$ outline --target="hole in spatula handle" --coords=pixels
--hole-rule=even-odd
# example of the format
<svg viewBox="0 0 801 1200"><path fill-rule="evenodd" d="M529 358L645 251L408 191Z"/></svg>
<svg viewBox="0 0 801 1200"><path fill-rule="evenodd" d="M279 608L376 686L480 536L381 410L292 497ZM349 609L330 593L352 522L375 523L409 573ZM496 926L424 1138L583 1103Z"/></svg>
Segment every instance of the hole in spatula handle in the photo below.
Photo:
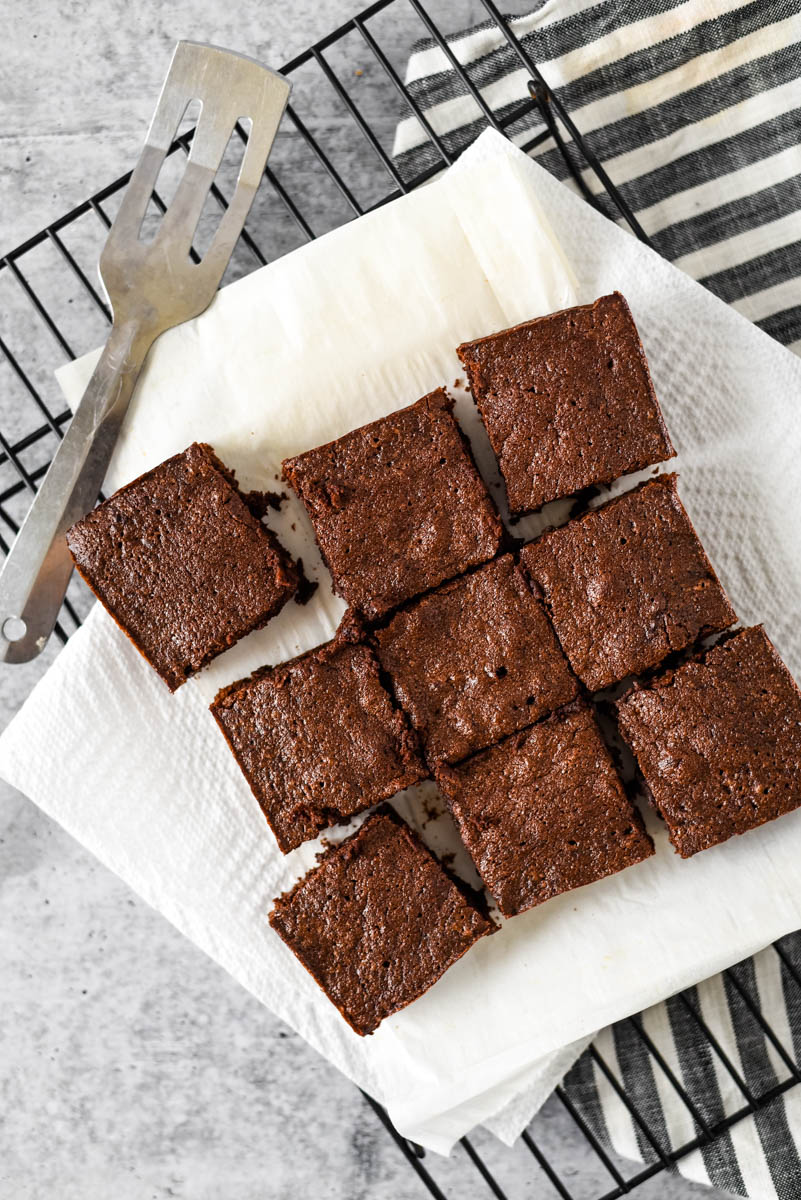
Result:
<svg viewBox="0 0 801 1200"><path fill-rule="evenodd" d="M25 622L22 618L14 616L10 616L3 621L1 632L4 639L12 643L20 641L25 637L27 631L27 627Z"/></svg>

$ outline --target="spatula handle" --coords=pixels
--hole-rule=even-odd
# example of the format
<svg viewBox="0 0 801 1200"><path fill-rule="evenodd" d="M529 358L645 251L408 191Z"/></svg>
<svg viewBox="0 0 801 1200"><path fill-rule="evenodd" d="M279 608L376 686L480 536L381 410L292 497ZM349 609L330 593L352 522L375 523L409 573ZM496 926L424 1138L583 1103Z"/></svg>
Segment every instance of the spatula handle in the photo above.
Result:
<svg viewBox="0 0 801 1200"><path fill-rule="evenodd" d="M153 338L134 325L112 326L111 333L69 427L38 490L33 503L0 572L0 662L21 663L34 659L43 649L57 621L73 567L65 538L66 530L95 505L141 367Z"/></svg>

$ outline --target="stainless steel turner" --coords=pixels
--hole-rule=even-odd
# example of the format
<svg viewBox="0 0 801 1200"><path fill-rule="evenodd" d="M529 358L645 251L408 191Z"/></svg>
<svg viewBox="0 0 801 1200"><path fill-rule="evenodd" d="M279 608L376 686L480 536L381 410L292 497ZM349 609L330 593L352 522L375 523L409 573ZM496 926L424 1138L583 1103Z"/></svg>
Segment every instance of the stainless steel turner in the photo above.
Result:
<svg viewBox="0 0 801 1200"><path fill-rule="evenodd" d="M0 661L20 664L38 656L55 626L73 567L64 536L67 529L95 505L139 372L151 345L162 332L203 312L214 296L249 211L291 90L285 78L247 57L202 44L178 42L139 160L100 257L100 272L113 312L113 325L106 346L0 573ZM237 121L248 118L253 122L235 191L207 251L198 264L189 259L193 237L209 190ZM201 110L183 177L152 241L139 240L140 229L162 163L191 100L200 100Z"/></svg>

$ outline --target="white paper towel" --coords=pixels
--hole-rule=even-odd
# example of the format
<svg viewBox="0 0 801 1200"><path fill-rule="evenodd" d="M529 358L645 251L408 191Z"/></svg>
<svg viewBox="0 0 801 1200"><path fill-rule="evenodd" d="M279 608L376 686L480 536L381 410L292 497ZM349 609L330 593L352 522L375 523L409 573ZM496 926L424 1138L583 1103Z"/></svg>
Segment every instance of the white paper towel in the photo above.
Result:
<svg viewBox="0 0 801 1200"><path fill-rule="evenodd" d="M99 607L69 643L0 741L0 770L349 1076L384 1103L400 1132L441 1152L473 1125L486 1119L504 1139L514 1135L591 1032L737 960L801 924L801 812L684 862L673 854L657 821L650 820L657 856L617 876L568 894L505 924L502 933L475 946L429 993L364 1040L353 1034L265 921L272 899L313 862L313 845L282 858L205 705L218 686L261 664L286 658L330 637L344 607L331 593L299 504L291 501L273 525L324 584L305 610L293 604L172 696ZM467 338L618 288L627 296L641 330L669 428L680 451L681 494L743 621L763 620L796 677L801 677L799 493L801 489L801 362L693 282L589 208L499 136L488 132L442 180L338 231L225 289L204 316L163 336L149 358L114 462L110 484L116 487L195 439L210 441L247 488L272 487L281 459L403 405L462 374L453 347ZM468 397L460 391L458 409L474 439L482 469L493 484L492 462ZM65 368L60 378L70 401L78 396L94 359ZM423 831L435 842L449 836L444 818ZM405 810L421 821L420 799L409 794Z"/></svg>

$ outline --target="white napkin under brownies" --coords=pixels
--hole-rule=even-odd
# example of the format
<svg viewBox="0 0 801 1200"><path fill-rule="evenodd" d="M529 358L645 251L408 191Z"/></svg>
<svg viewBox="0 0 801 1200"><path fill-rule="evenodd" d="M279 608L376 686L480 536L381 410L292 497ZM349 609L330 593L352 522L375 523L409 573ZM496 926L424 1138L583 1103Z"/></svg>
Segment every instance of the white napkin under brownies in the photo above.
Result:
<svg viewBox="0 0 801 1200"><path fill-rule="evenodd" d="M313 865L316 842L282 856L207 707L217 689L259 666L292 657L331 638L345 606L332 593L301 506L292 496L270 524L321 586L306 608L290 602L267 627L250 635L174 694L168 690L99 605L70 641L0 740L0 774L30 797L331 1061L385 1105L401 1133L443 1153L475 1123L485 1122L506 1140L514 1138L593 1032L739 960L801 924L801 811L682 862L655 817L647 821L657 854L620 874L559 897L505 923L501 932L476 944L427 994L362 1039L351 1030L266 922L273 899ZM698 285L601 216L495 133L487 132L439 181L326 236L223 290L205 314L159 339L146 364L106 487L116 488L196 440L210 443L247 490L274 488L281 461L464 377L454 347L467 340L618 289L629 301L644 342L662 409L676 449L682 499L743 624L763 623L792 673L801 679L801 535L797 515L801 508L801 362ZM457 409L493 495L499 495L493 458L467 392L456 388ZM97 356L88 356L59 373L67 398L75 404ZM398 809L420 828L431 784L404 793ZM422 831L435 850L449 849L454 831L444 817ZM542 525L529 517L514 530L530 538Z"/></svg>

